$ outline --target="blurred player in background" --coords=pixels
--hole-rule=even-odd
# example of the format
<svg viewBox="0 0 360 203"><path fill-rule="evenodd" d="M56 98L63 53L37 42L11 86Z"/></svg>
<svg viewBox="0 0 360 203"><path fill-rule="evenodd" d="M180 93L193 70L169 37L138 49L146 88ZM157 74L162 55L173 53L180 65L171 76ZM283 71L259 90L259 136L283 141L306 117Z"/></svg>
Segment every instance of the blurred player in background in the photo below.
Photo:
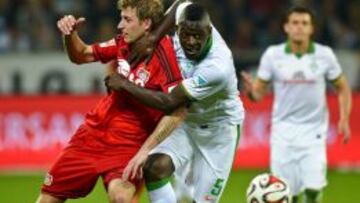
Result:
<svg viewBox="0 0 360 203"><path fill-rule="evenodd" d="M286 178L290 185L294 203L298 202L298 195L304 191L306 203L321 203L321 192L326 183L326 137L328 130L328 114L326 102L326 81L330 81L337 91L339 102L340 119L338 125L339 133L343 134L343 140L346 144L350 137L349 117L351 109L351 90L332 49L326 46L311 41L315 28L314 15L309 9L302 7L294 7L288 11L283 27L288 39L285 43L271 46L266 50L261 59L257 77L253 83L250 75L242 72L242 77L247 94L254 102L262 99L271 83L273 84L275 101L273 107L271 141L271 169L274 174Z"/></svg>
<svg viewBox="0 0 360 203"><path fill-rule="evenodd" d="M93 110L86 115L85 122L81 125L48 173L37 202L46 203L54 203L63 202L69 198L78 198L83 197L90 193L100 176L102 177L110 202L130 202L141 180L137 179L126 181L121 179L123 171L128 162L136 153L164 114L159 111L145 106L137 101L129 94L125 92L112 92L104 97ZM85 44L80 38L77 32L78 26L85 21L84 17L77 19L70 15L64 17L58 21L58 27L63 35L65 46L69 57L72 62L80 64L98 61L105 63L115 60L118 73L136 85L154 90L167 92L170 87L182 79L178 66L170 37L161 38L152 57L148 59L147 64L139 63L135 66L130 66L126 60L131 52L131 46L136 44L137 40L157 26L163 17L163 7L160 0L120 0L117 5L121 11L121 20L118 27L121 34L108 42L90 45Z"/></svg>
<svg viewBox="0 0 360 203"><path fill-rule="evenodd" d="M164 23L174 27L176 18L176 34L173 39L177 57L184 80L168 94L145 89L130 83L120 75L114 75L107 81L107 85L116 90L127 91L142 102L165 112L180 111L180 109L188 113L162 121L159 125L162 129L156 129L127 167L124 174L130 174L131 179L143 166L145 179L151 202L156 203L176 203L176 197L169 181L174 172L191 163L192 179L194 186L193 202L218 202L226 184L230 173L240 132L240 127L244 118L244 112L237 87L237 81L232 53L216 29L212 26L208 12L198 3L185 2L173 9L171 13ZM187 177L187 173L180 177Z"/></svg>

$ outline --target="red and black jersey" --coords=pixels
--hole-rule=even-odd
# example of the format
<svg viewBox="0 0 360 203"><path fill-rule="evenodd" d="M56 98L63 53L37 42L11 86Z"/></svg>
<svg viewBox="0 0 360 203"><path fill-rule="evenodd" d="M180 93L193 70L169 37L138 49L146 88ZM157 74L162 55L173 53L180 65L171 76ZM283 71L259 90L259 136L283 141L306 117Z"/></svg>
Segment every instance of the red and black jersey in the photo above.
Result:
<svg viewBox="0 0 360 203"><path fill-rule="evenodd" d="M86 116L85 124L92 128L103 132L107 132L105 137L102 137L106 143L115 145L119 144L130 145L141 145L154 129L164 113L144 105L129 94L125 92L112 92L101 100ZM161 40L156 48L154 53L147 65L141 63L135 67L130 67L126 60L130 52L129 47L122 37L118 37L105 43L96 44L92 45L95 58L103 63L105 63L116 60L116 69L118 73L123 75L137 85L153 90L166 92L181 81L182 77L178 65L170 37L166 36Z"/></svg>

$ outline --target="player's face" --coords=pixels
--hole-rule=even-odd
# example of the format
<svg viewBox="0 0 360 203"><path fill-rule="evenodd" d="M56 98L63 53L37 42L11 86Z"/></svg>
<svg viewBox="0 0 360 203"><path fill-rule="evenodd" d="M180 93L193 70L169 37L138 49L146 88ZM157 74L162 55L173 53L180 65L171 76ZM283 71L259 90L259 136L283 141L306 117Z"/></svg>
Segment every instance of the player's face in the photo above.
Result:
<svg viewBox="0 0 360 203"><path fill-rule="evenodd" d="M182 23L177 27L177 32L179 36L180 42L181 45L184 51L187 58L191 60L198 60L211 34L211 27L208 25L202 25L201 23L189 22L186 21Z"/></svg>
<svg viewBox="0 0 360 203"><path fill-rule="evenodd" d="M119 23L117 28L118 28L124 38L125 42L129 43L133 43L134 42L142 36L149 28L150 27L149 20L142 21L141 22L137 16L137 9L135 8L127 7L127 8L121 10L121 20Z"/></svg>
<svg viewBox="0 0 360 203"><path fill-rule="evenodd" d="M306 13L296 13L296 12L289 15L288 22L284 24L284 29L288 36L289 40L298 43L300 43L309 41L314 31L312 20L310 15Z"/></svg>

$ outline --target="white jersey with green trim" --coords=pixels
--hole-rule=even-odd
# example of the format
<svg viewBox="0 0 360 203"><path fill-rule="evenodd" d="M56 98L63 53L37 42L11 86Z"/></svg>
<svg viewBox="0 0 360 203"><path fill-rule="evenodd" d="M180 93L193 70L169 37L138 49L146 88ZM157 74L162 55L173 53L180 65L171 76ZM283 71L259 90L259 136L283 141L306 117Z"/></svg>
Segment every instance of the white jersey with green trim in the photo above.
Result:
<svg viewBox="0 0 360 203"><path fill-rule="evenodd" d="M209 51L205 57L200 61L192 61L186 58L184 51L180 44L179 38L177 34L173 37L174 45L178 62L184 79L181 84L185 91L194 101L189 108L189 113L187 117L186 122L200 123L198 124L208 123L227 122L231 124L241 124L244 118L244 111L242 103L239 97L238 85L232 53L221 36L216 29L212 25L212 36L207 45L207 46L211 46ZM178 13L180 12L185 8L186 3L179 6Z"/></svg>
<svg viewBox="0 0 360 203"><path fill-rule="evenodd" d="M324 144L328 129L328 113L326 101L326 80L334 80L340 77L342 71L337 59L331 48L317 43L311 43L307 53L301 56L292 53L288 43L282 43L282 44L271 46L266 50L261 59L258 74L259 79L267 81L272 81L274 90L274 99L272 117L272 134L271 139L272 143L282 143L297 146L307 146L313 144Z"/></svg>

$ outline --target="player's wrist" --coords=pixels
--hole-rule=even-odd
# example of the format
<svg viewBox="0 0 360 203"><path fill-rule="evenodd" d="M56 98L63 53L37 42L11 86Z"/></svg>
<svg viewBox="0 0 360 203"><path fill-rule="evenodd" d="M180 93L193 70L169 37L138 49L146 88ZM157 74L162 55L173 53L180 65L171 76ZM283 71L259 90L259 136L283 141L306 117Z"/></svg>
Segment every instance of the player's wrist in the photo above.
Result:
<svg viewBox="0 0 360 203"><path fill-rule="evenodd" d="M253 92L254 91L248 91L247 94L248 98L252 101L257 101L257 99Z"/></svg>

